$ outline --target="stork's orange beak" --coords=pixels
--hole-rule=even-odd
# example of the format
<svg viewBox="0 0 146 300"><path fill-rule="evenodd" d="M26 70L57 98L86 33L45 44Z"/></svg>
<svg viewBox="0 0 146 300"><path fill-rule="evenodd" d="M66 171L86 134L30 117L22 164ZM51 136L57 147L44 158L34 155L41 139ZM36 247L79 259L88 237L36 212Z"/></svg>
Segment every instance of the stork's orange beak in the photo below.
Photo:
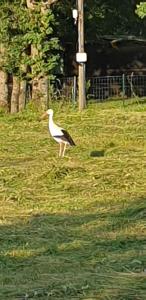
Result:
<svg viewBox="0 0 146 300"><path fill-rule="evenodd" d="M48 116L47 112L45 112L39 119L40 121L47 118Z"/></svg>

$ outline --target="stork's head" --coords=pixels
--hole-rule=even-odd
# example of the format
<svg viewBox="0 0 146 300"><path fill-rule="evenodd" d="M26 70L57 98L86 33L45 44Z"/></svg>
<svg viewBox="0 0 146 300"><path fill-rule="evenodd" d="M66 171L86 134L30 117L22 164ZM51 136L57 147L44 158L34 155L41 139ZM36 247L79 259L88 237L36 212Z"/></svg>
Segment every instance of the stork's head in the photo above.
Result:
<svg viewBox="0 0 146 300"><path fill-rule="evenodd" d="M49 115L53 116L53 110L52 109L48 109L46 112L47 115Z"/></svg>
<svg viewBox="0 0 146 300"><path fill-rule="evenodd" d="M53 116L53 110L52 109L48 109L40 118L40 120L42 120L48 117L49 116Z"/></svg>

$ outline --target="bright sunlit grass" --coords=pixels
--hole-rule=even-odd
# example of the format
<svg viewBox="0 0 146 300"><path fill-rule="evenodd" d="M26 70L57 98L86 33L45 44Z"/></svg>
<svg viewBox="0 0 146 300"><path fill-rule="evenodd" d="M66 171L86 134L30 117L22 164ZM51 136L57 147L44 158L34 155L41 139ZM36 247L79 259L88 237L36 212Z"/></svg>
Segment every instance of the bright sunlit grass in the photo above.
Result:
<svg viewBox="0 0 146 300"><path fill-rule="evenodd" d="M0 119L0 248L0 299L4 300L25 299L77 299L118 300L146 300L146 231L145 227L146 213L146 118L146 103L136 104L128 100L124 107L122 102L113 102L91 104L81 113L69 105L53 104L55 122L69 131L78 146L66 150L66 158L58 158L59 145L49 137L47 121L38 122L39 113L29 109L24 112L13 116L1 114Z"/></svg>

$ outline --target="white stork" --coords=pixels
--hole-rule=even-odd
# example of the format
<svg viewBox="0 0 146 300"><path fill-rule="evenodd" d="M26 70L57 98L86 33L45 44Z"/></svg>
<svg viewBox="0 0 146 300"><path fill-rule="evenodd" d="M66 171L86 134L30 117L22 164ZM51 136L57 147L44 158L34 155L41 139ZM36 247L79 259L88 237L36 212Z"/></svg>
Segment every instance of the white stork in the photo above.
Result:
<svg viewBox="0 0 146 300"><path fill-rule="evenodd" d="M62 128L56 125L53 120L53 111L52 109L48 109L42 116L41 119L43 119L49 116L49 130L51 135L54 139L56 141L60 144L59 155L59 157L64 157L65 152L66 148L67 145L74 146L75 146L75 144L72 138L68 132Z"/></svg>

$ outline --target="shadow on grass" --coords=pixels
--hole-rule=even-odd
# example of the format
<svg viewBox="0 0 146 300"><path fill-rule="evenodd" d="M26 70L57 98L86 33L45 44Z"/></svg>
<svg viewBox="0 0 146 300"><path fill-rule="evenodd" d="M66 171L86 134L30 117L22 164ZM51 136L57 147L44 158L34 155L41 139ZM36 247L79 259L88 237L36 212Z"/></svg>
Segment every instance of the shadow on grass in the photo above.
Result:
<svg viewBox="0 0 146 300"><path fill-rule="evenodd" d="M104 157L105 153L105 151L103 150L93 150L95 151L91 151L90 156L91 157Z"/></svg>
<svg viewBox="0 0 146 300"><path fill-rule="evenodd" d="M36 214L23 220L20 220L11 225L1 225L0 229L1 251L0 261L1 263L1 273L0 277L2 284L0 291L0 298L4 300L7 299L42 299L96 299L107 300L105 299L118 300L142 300L146 299L145 284L145 277L140 275L146 262L146 257L144 257L145 241L144 233L142 236L136 227L134 235L131 231L131 225L136 226L137 223L145 220L145 199L139 199L132 204L133 213L130 206L115 213L103 213L82 215L77 213L64 215L60 214Z"/></svg>
<svg viewBox="0 0 146 300"><path fill-rule="evenodd" d="M102 150L95 150L91 151L90 156L91 157L104 157L107 150L111 148L114 148L116 146L115 143L113 143L112 141L106 145L106 149Z"/></svg>

